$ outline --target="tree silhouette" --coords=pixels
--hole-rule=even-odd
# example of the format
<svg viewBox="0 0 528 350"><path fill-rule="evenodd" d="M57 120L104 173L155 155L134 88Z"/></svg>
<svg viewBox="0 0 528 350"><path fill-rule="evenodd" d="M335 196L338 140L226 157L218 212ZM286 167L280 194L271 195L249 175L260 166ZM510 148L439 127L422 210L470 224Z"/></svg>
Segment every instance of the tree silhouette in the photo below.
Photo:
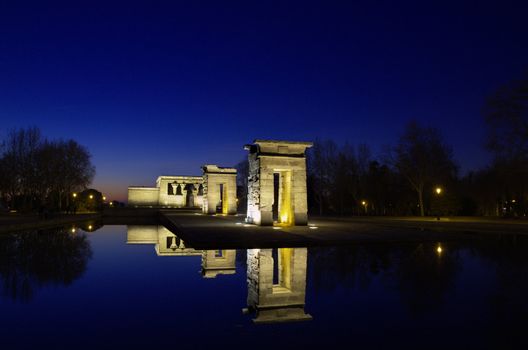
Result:
<svg viewBox="0 0 528 350"><path fill-rule="evenodd" d="M420 209L420 215L425 217L424 191L438 183L444 182L456 176L456 166L453 160L452 151L450 147L446 145L437 129L430 127L423 127L415 121L411 121L407 126L404 133L400 138L399 142L392 150L390 156L393 165L397 170L401 174L405 177L417 196Z"/></svg>
<svg viewBox="0 0 528 350"><path fill-rule="evenodd" d="M30 301L36 290L46 285L68 285L82 276L92 255L91 246L85 234L71 234L65 229L53 229L0 236L0 293L14 300Z"/></svg>

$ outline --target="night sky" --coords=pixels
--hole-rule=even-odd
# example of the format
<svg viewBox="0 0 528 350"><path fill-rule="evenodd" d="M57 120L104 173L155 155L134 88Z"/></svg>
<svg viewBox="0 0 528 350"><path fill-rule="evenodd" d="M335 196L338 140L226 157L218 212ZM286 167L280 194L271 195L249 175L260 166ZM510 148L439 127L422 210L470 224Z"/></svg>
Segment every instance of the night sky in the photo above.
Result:
<svg viewBox="0 0 528 350"><path fill-rule="evenodd" d="M376 156L388 144L393 144L410 118L438 127L453 148L462 173L485 165L490 159L482 149L485 131L481 112L485 97L507 81L520 77L528 67L528 6L522 2L442 1L435 5L426 0L414 3L375 1L323 1L319 2L227 1L104 2L1 1L0 9L0 138L13 128L36 126L49 138L73 138L90 149L97 172L93 187L100 189L110 198L125 200L128 185L153 185L158 174L201 174L200 166L206 163L232 167L246 156L242 146L257 138L311 141L317 138L331 138L340 143L368 143Z"/></svg>

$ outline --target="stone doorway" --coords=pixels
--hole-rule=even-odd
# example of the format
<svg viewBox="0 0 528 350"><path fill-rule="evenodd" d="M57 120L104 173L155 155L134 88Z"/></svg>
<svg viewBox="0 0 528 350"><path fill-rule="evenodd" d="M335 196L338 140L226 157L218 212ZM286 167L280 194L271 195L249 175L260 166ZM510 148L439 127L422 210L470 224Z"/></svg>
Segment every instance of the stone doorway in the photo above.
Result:
<svg viewBox="0 0 528 350"><path fill-rule="evenodd" d="M292 210L291 187L291 171L285 170L275 170L273 174L273 197L272 212L273 222L278 224L289 225L293 224L294 216Z"/></svg>
<svg viewBox="0 0 528 350"><path fill-rule="evenodd" d="M189 208L191 208L195 206L194 201L194 185L192 184L187 184L185 188L186 192L186 197L185 206Z"/></svg>

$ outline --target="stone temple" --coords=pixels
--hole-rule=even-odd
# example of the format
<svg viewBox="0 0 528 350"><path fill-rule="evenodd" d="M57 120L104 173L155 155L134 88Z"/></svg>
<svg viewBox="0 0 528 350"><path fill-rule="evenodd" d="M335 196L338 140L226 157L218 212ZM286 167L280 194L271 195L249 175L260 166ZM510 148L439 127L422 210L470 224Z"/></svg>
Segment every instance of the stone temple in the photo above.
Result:
<svg viewBox="0 0 528 350"><path fill-rule="evenodd" d="M258 225L267 226L276 224L285 226L302 225L307 225L307 195L306 150L314 144L310 142L303 142L268 140L257 139L252 143L244 147L248 152L248 176L247 213L246 222ZM203 213L208 214L220 213L226 215L233 215L237 213L237 186L236 182L237 172L235 168L218 167L217 165L203 165L202 170L202 176L159 176L156 182L156 187L128 187L128 205L138 207L189 208L201 208Z"/></svg>
<svg viewBox="0 0 528 350"><path fill-rule="evenodd" d="M206 165L202 167L203 173L203 182L204 186L202 211L207 214L213 214L219 211L223 214L237 214L236 187L236 182L237 170L234 168L221 168L215 165Z"/></svg>
<svg viewBox="0 0 528 350"><path fill-rule="evenodd" d="M200 176L158 176L156 183L156 187L128 187L128 204L131 206L137 206L170 207L181 208L185 207L192 208L198 208L202 206L203 202L203 178Z"/></svg>
<svg viewBox="0 0 528 350"><path fill-rule="evenodd" d="M236 250L233 249L229 250L197 250L186 246L185 242L168 229L163 226L145 225L127 225L127 244L141 244L154 245L157 256L201 256L201 271L203 278L215 278L219 275L231 275L236 273Z"/></svg>
<svg viewBox="0 0 528 350"><path fill-rule="evenodd" d="M183 208L202 208L203 213L214 214L218 212L225 214L236 214L237 210L236 187L236 178L237 172L235 168L225 168L214 165L204 165L202 168L203 172L203 176L159 176L156 182L156 187L144 187L134 186L128 187L128 206L142 207Z"/></svg>
<svg viewBox="0 0 528 350"><path fill-rule="evenodd" d="M311 142L276 141L271 140L255 140L253 144L246 145L245 149L249 151L248 159L249 163L247 221L259 225L271 225L275 222L284 225L307 225L307 219L306 154L306 149L312 146Z"/></svg>

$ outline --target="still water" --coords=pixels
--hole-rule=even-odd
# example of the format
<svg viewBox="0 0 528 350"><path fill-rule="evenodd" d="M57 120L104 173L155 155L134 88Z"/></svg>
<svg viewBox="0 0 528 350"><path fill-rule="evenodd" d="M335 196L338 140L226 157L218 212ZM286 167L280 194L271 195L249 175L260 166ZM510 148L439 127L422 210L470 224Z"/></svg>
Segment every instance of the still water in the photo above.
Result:
<svg viewBox="0 0 528 350"><path fill-rule="evenodd" d="M106 226L84 230L67 228L0 236L0 349L37 348L146 348L166 347L191 348L310 348L343 344L348 348L452 348L483 349L527 348L526 329L528 324L528 241L523 237L490 237L471 241L357 246L329 248L253 249L196 251L162 226Z"/></svg>

